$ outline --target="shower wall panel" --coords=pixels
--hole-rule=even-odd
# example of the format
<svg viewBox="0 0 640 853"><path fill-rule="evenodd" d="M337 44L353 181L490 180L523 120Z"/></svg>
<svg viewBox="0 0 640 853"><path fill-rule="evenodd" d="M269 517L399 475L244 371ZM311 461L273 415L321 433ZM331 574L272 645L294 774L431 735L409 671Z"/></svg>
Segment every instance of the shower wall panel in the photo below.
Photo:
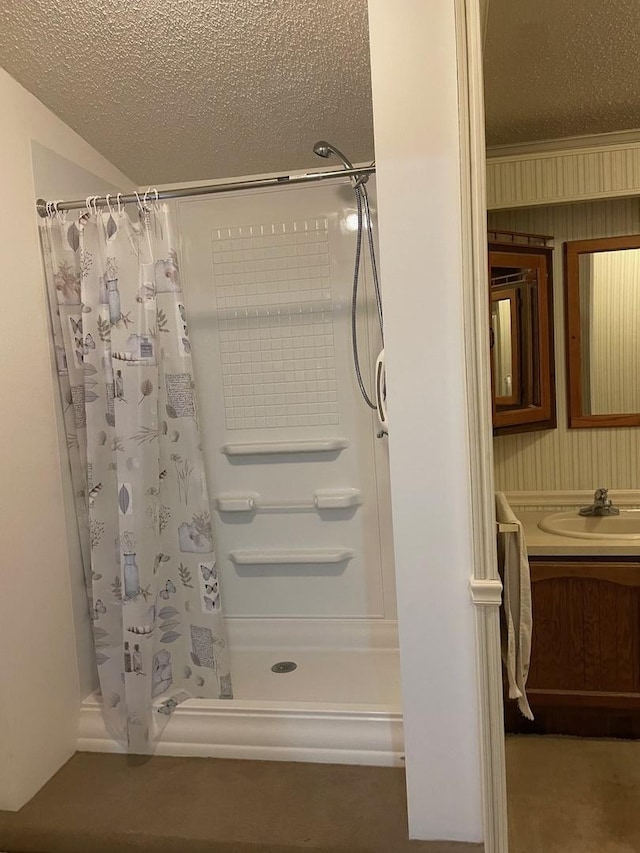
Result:
<svg viewBox="0 0 640 853"><path fill-rule="evenodd" d="M360 397L351 356L350 311L356 220L352 191L343 181L310 187L288 187L178 202L182 269L210 495L227 615L247 617L275 616L395 619L395 604L386 440L378 438L375 416ZM363 299L359 330L365 381L371 387L371 368L380 345L374 302Z"/></svg>

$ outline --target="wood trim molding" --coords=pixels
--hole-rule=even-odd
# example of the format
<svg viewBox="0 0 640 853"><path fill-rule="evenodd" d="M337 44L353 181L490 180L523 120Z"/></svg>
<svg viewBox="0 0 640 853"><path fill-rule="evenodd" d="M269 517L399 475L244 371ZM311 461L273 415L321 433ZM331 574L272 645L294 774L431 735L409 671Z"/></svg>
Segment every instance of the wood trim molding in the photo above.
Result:
<svg viewBox="0 0 640 853"><path fill-rule="evenodd" d="M581 135L577 136L528 142L491 146L487 148L487 159L506 158L535 155L546 153L564 151L576 151L587 152L596 149L612 149L624 147L640 146L640 130L617 131L608 133Z"/></svg>
<svg viewBox="0 0 640 853"><path fill-rule="evenodd" d="M586 706L592 709L597 708L620 710L621 709L640 710L640 695L632 693L600 692L590 691L568 691L528 688L527 693L530 702L536 706L557 706L582 708Z"/></svg>
<svg viewBox="0 0 640 853"><path fill-rule="evenodd" d="M575 141L577 145L571 148L561 148L550 142L525 148L526 153L518 153L514 145L496 155L499 150L493 148L487 161L487 209L492 210L528 207L640 195L640 137L636 134L614 144L603 144L595 138L583 138Z"/></svg>
<svg viewBox="0 0 640 853"><path fill-rule="evenodd" d="M472 578L470 582L471 596L474 604L481 606L492 606L499 607L501 603L503 586L500 580L478 579Z"/></svg>
<svg viewBox="0 0 640 853"><path fill-rule="evenodd" d="M479 0L455 0L456 35L458 59L458 82L461 170L462 247L466 385L473 549L473 577L470 584L471 597L476 605L476 643L479 691L484 850L488 853L508 853L506 781L498 584L501 590L497 564L493 464L493 441L489 352L489 325L487 319L488 269L486 211L486 166L482 51L482 19Z"/></svg>
<svg viewBox="0 0 640 853"><path fill-rule="evenodd" d="M622 561L620 559L607 561L586 558L582 560L573 560L559 561L555 559L537 559L531 562L531 580L532 584L558 579L566 579L593 580L623 586L640 587L640 562L632 558Z"/></svg>

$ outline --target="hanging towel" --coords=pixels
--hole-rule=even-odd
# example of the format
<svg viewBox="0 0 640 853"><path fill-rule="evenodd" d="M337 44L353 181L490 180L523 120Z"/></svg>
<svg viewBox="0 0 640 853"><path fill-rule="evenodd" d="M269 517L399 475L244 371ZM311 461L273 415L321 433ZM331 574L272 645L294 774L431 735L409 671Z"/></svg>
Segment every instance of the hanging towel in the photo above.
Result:
<svg viewBox="0 0 640 853"><path fill-rule="evenodd" d="M530 664L532 625L531 587L530 572L523 527L508 503L504 493L496 492L496 516L498 522L513 524L517 526L517 532L501 533L498 539L498 561L504 589L503 608L505 627L502 640L502 654L508 677L509 691L509 698L516 699L521 712L529 721L534 719L527 697L525 688Z"/></svg>

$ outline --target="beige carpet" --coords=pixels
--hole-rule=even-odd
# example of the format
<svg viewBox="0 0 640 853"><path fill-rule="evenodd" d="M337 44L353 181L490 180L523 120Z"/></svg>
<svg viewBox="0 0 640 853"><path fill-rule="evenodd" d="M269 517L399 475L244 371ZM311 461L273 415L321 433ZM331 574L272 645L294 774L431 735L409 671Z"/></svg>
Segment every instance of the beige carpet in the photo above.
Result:
<svg viewBox="0 0 640 853"><path fill-rule="evenodd" d="M404 773L403 769L312 764L157 757L145 760L123 756L77 753L19 813L0 812L0 850L4 853L243 853L453 853L479 853L483 845L408 841Z"/></svg>
<svg viewBox="0 0 640 853"><path fill-rule="evenodd" d="M508 736L506 741L510 853L638 853L640 849L640 741L600 740L545 736Z"/></svg>

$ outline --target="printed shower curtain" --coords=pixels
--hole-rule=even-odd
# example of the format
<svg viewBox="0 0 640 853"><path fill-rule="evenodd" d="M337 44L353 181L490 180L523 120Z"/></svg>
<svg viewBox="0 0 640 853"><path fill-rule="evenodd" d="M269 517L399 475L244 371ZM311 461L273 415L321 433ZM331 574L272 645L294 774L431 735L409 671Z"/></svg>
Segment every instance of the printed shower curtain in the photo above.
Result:
<svg viewBox="0 0 640 853"><path fill-rule="evenodd" d="M131 752L147 753L165 721L180 702L190 697L233 698L210 516L199 436L190 347L174 239L167 205L140 206L140 221L134 223L125 210L87 211L77 220L58 214L41 221L41 234L54 340L84 563L103 711L109 733Z"/></svg>

